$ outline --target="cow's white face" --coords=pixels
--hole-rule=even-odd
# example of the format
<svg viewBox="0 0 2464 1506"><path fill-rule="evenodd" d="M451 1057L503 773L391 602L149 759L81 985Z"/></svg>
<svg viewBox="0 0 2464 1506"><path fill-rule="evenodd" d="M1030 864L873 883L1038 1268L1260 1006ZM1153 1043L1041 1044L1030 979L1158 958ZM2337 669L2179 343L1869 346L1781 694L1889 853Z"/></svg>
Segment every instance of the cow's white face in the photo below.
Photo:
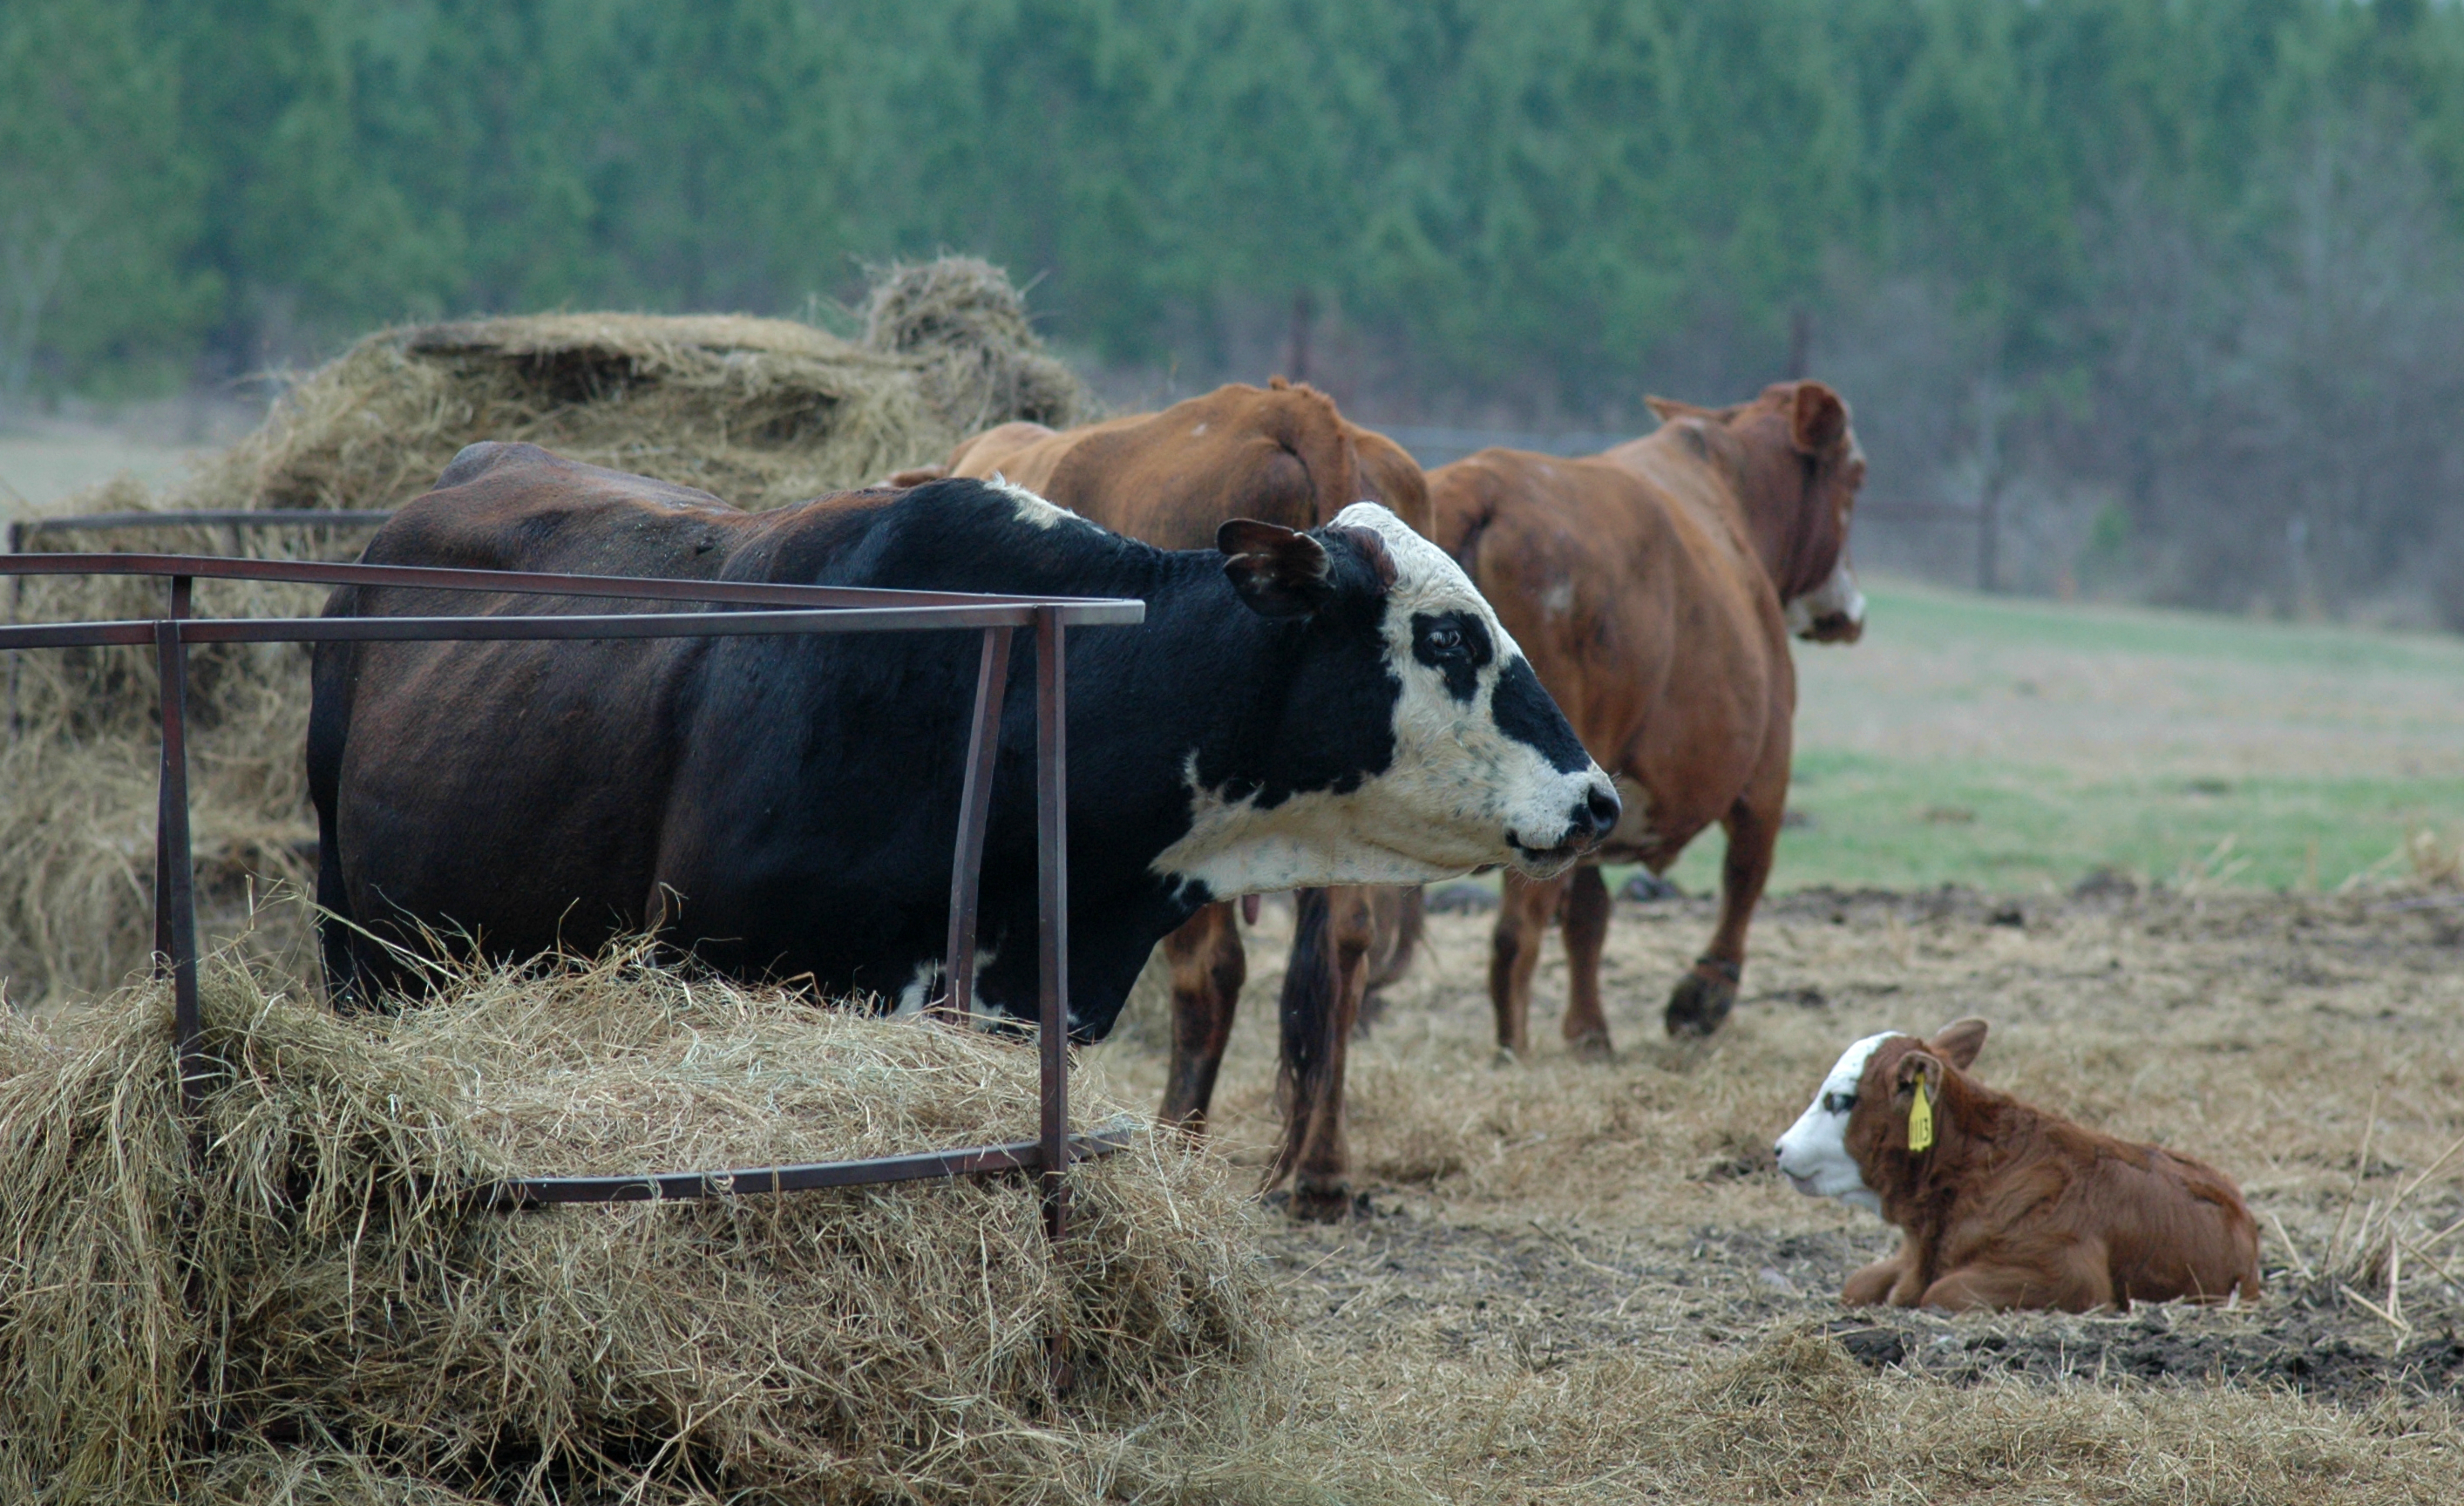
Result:
<svg viewBox="0 0 2464 1506"><path fill-rule="evenodd" d="M1503 624L1454 560L1378 504L1362 501L1344 510L1330 528L1373 535L1392 570L1380 622L1385 676L1392 685L1392 753L1384 767L1345 787L1296 792L1271 803L1202 785L1194 755L1187 769L1193 815L1191 831L1154 861L1158 876L1202 883L1216 897L1332 884L1419 884L1507 862L1535 877L1553 876L1593 847L1616 824L1619 802L1610 779L1586 753Z"/></svg>
<svg viewBox="0 0 2464 1506"><path fill-rule="evenodd" d="M1846 1134L1866 1068L1876 1049L1899 1032L1885 1032L1858 1040L1841 1055L1810 1105L1775 1145L1778 1168L1797 1191L1809 1196L1829 1196L1881 1216L1881 1198L1864 1182L1862 1171L1847 1148Z"/></svg>
<svg viewBox="0 0 2464 1506"><path fill-rule="evenodd" d="M1854 642L1860 637L1867 605L1844 556L1822 585L1785 603L1787 629L1797 638L1817 642Z"/></svg>

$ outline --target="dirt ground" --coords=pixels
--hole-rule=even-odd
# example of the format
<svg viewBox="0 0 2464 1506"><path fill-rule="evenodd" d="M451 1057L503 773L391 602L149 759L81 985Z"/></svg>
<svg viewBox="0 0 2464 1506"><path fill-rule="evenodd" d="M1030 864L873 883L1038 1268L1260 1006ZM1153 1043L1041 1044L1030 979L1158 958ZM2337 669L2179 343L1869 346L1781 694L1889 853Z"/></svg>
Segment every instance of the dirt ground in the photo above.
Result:
<svg viewBox="0 0 2464 1506"><path fill-rule="evenodd" d="M1353 1059L1351 1115L1360 1216L1337 1229L1265 1219L1261 1237L1293 1292L1302 1345L1331 1423L1446 1498L2443 1500L2464 1498L2455 1403L2464 1400L2464 894L2386 893L2334 897L2145 891L2111 883L2059 899L1806 891L1764 906L1739 1012L1714 1042L1679 1047L1660 1036L1659 1004L1711 927L1708 901L1618 902L1605 980L1619 1056L1605 1067L1574 1062L1550 1031L1565 982L1553 943L1538 987L1532 1060L1498 1064L1485 989L1488 913L1433 914L1428 949ZM2143 1308L2124 1316L1964 1318L1843 1309L1840 1280L1897 1243L1872 1216L1795 1195L1770 1169L1770 1149L1846 1042L1881 1028L1926 1031L1968 1014L1993 1025L1977 1069L1989 1081L2097 1127L2199 1154L2236 1176L2261 1219L2268 1294L2252 1309ZM1220 1100L1220 1145L1238 1165L1263 1167L1274 1132L1271 1023L1290 912L1272 904L1252 937L1252 977ZM1118 1043L1089 1054L1095 1080L1136 1102L1160 1093L1159 1000L1142 993ZM1789 1419L1766 1443L1734 1387L1774 1368L1791 1379L1773 1397L1834 1396L1821 1420ZM1970 1459L1970 1423L1990 1412L2035 1440L2008 1458ZM1665 1441L1691 1417L1719 1436L1723 1459ZM1792 1453L1809 1427L1837 1435L1821 1458Z"/></svg>

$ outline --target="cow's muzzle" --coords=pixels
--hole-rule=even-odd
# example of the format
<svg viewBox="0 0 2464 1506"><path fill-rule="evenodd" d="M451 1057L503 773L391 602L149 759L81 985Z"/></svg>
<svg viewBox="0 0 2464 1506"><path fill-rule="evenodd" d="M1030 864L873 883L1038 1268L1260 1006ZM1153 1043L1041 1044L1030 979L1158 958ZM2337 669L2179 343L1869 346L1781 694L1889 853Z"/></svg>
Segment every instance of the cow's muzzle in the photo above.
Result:
<svg viewBox="0 0 2464 1506"><path fill-rule="evenodd" d="M1520 865L1541 877L1551 876L1597 847L1617 824L1621 813L1621 802L1608 779L1603 775L1587 782L1581 797L1572 805L1560 840L1546 847L1529 845L1520 834L1508 832L1508 840L1521 861Z"/></svg>
<svg viewBox="0 0 2464 1506"><path fill-rule="evenodd" d="M1861 618L1853 618L1844 613L1837 613L1815 619L1798 636L1803 640L1821 644L1854 644L1861 638L1863 623Z"/></svg>

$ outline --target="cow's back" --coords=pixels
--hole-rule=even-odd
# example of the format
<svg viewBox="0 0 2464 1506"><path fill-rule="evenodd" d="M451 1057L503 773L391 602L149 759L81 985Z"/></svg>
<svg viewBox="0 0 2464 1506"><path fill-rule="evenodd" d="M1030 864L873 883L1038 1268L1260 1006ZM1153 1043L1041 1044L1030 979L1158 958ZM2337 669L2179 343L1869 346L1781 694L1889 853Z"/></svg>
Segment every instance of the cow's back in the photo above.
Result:
<svg viewBox="0 0 2464 1506"><path fill-rule="evenodd" d="M320 902L380 931L396 909L423 916L468 914L471 895L494 895L485 944L511 954L564 943L586 948L645 921L661 806L676 751L677 694L703 644L692 639L327 644L318 647L307 768L331 871L320 875ZM370 539L365 563L717 579L744 545L777 525L690 489L581 465L527 445L473 445ZM679 608L668 601L345 586L328 600L325 616L606 615ZM520 841L471 842L473 829L522 834Z"/></svg>
<svg viewBox="0 0 2464 1506"><path fill-rule="evenodd" d="M1277 381L1263 389L1234 383L1156 412L1120 417L1057 433L1025 424L1005 425L965 442L952 455L947 473L984 479L1000 474L1118 533L1167 549L1212 547L1221 523L1243 516L1300 530L1320 526L1356 500L1377 500L1423 535L1431 532L1427 490L1418 465L1393 441L1346 422L1323 393Z"/></svg>
<svg viewBox="0 0 2464 1506"><path fill-rule="evenodd" d="M1704 496L1684 496L1627 465L1490 448L1434 470L1427 476L1437 541L1459 560L1492 605L1594 756L1645 797L1628 802L1628 820L1613 840L1618 858L1668 855L1724 813L1787 730L1795 693L1783 620L1749 546L1706 475Z"/></svg>

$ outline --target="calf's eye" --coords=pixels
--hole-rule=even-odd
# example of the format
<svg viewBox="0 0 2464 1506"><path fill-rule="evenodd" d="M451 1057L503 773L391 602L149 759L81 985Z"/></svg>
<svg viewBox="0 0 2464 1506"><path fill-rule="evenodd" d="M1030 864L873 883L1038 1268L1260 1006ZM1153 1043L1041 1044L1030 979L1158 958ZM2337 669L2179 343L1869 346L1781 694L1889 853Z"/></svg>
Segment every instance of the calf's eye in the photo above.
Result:
<svg viewBox="0 0 2464 1506"><path fill-rule="evenodd" d="M1825 1092L1822 1099L1822 1106L1825 1112L1834 1114L1846 1113L1853 1109L1857 1101L1857 1093Z"/></svg>
<svg viewBox="0 0 2464 1506"><path fill-rule="evenodd" d="M1441 655L1458 655L1465 651L1462 632L1452 625L1441 625L1431 630L1423 641L1431 652Z"/></svg>

